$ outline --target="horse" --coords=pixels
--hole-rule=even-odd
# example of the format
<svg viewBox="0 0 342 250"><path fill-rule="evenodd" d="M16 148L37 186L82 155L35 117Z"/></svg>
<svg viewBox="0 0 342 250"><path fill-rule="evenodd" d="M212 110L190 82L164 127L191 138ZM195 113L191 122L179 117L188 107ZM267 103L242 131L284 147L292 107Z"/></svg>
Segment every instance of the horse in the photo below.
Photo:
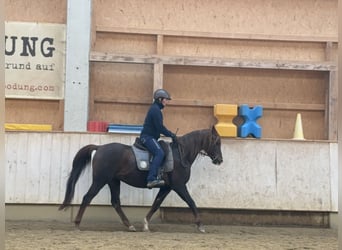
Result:
<svg viewBox="0 0 342 250"><path fill-rule="evenodd" d="M65 196L63 203L60 205L59 210L65 209L71 204L74 194L75 186L81 174L92 159L92 183L88 191L84 196L78 212L74 220L75 226L79 229L82 217L87 207L98 193L106 184L109 186L111 195L111 203L125 226L131 231L136 231L135 227L132 225L121 208L120 195L120 182L122 181L131 186L138 188L147 188L147 171L142 171L138 169L136 159L131 145L127 145L113 142L108 144L100 145L90 144L81 148L76 154L72 163L72 169L67 181ZM190 132L182 136L177 137L177 142L170 142L174 161L174 169L170 172L164 172L162 176L165 182L164 186L160 187L158 192L150 209L143 221L143 231L149 231L149 222L154 213L160 208L160 206L171 190L175 191L187 204L191 209L195 219L195 223L199 231L205 233L205 230L200 218L197 206L189 193L186 185L190 177L192 163L196 160L197 155L202 154L211 158L213 164L218 165L223 162L221 147L221 139L214 126L210 129L204 129ZM95 149L96 151L92 158L92 153Z"/></svg>

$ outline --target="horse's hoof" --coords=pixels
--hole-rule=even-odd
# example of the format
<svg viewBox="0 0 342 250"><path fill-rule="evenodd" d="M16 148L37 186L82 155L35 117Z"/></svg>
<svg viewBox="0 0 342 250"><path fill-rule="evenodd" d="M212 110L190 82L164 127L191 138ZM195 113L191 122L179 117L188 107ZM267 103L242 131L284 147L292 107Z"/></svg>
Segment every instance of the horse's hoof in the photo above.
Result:
<svg viewBox="0 0 342 250"><path fill-rule="evenodd" d="M149 228L149 224L146 218L144 218L143 223L143 230L141 231L146 232L150 232Z"/></svg>
<svg viewBox="0 0 342 250"><path fill-rule="evenodd" d="M59 206L58 210L61 211L61 210L66 211L68 209L68 205L65 205L63 204Z"/></svg>
<svg viewBox="0 0 342 250"><path fill-rule="evenodd" d="M201 225L199 226L198 227L199 232L204 233L206 233L204 226Z"/></svg>
<svg viewBox="0 0 342 250"><path fill-rule="evenodd" d="M136 228L132 225L128 227L128 231L132 232L136 232Z"/></svg>

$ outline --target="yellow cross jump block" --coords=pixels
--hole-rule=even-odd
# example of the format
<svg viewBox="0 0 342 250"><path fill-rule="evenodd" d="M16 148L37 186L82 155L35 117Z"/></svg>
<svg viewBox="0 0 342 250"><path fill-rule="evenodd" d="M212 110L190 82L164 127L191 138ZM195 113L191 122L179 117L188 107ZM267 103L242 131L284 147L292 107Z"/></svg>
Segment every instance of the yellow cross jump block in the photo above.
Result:
<svg viewBox="0 0 342 250"><path fill-rule="evenodd" d="M220 136L225 137L237 137L237 128L233 123L233 119L237 116L238 112L238 106L233 104L215 104L214 107L214 116L217 118L218 122L215 126L216 129Z"/></svg>
<svg viewBox="0 0 342 250"><path fill-rule="evenodd" d="M5 123L5 128L6 130L27 131L52 131L52 125L46 124L23 124L9 123Z"/></svg>

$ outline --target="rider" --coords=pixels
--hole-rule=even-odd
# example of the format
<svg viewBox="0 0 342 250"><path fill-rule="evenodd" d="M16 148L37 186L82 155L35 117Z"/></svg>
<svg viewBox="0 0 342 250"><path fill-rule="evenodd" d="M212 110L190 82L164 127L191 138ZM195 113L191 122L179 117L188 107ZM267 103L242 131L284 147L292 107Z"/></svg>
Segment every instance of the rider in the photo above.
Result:
<svg viewBox="0 0 342 250"><path fill-rule="evenodd" d="M176 135L167 129L163 124L163 118L162 109L166 106L168 102L171 98L169 94L165 89L159 89L154 92L154 101L150 107L147 113L140 136L141 141L153 156L152 162L150 164L150 168L147 179L147 188L159 187L165 185L165 181L157 178L159 168L164 158L165 154L158 141L160 134L162 134L168 137L171 137L174 142L176 139Z"/></svg>

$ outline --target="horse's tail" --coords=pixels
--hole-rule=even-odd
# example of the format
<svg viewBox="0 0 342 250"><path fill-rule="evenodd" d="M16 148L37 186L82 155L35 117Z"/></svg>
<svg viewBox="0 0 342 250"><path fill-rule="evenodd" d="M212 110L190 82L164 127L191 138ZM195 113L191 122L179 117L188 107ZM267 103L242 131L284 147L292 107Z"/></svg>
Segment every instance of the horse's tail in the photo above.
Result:
<svg viewBox="0 0 342 250"><path fill-rule="evenodd" d="M64 200L62 204L59 208L60 211L68 206L69 206L72 200L74 195L76 182L77 182L81 174L84 170L87 165L91 160L92 151L97 150L99 146L91 144L86 146L85 146L78 151L74 158L72 166L72 170L68 179L67 183L65 196Z"/></svg>

